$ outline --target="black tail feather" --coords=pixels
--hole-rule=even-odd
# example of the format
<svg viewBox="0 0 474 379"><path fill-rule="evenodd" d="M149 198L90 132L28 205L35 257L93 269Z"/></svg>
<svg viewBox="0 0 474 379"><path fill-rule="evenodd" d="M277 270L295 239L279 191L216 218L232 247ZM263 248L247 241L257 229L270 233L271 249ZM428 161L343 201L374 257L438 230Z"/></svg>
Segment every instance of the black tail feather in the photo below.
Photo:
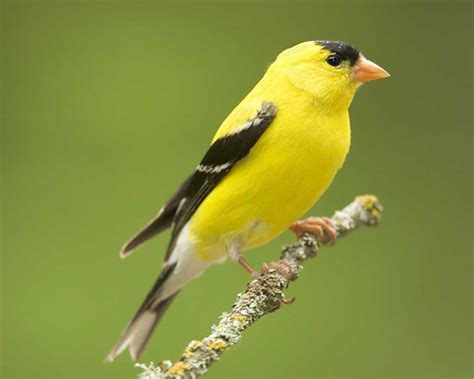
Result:
<svg viewBox="0 0 474 379"><path fill-rule="evenodd" d="M139 357L160 320L179 291L178 289L174 294L164 299L160 300L160 290L175 269L176 263L170 265L166 265L140 307L130 322L120 338L105 359L106 362L111 362L122 352L129 346L131 357L135 360Z"/></svg>

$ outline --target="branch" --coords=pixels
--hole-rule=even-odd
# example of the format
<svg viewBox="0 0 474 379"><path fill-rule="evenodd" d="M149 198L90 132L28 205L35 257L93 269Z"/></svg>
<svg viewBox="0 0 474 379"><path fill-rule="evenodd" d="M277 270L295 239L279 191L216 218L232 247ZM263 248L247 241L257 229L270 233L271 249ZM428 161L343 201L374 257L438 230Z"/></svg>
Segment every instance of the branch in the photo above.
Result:
<svg viewBox="0 0 474 379"><path fill-rule="evenodd" d="M314 235L304 234L295 244L288 246L283 249L279 263L283 263L287 267L289 272L283 273L279 270L272 268L249 283L245 291L239 294L229 313L223 313L220 317L219 324L212 326L212 333L201 341L191 341L186 348L180 359L173 364L171 361L163 361L157 368L153 365L136 364L144 370L140 375L140 379L196 378L207 372L210 366L219 359L222 354L239 341L244 331L263 316L279 309L285 300L283 292L287 287L289 282L297 279L302 269L302 263L308 259L316 256L320 248L327 243L319 241ZM383 209L377 198L372 195L357 196L354 201L340 211L336 211L331 220L339 238L362 226L374 226L379 223Z"/></svg>

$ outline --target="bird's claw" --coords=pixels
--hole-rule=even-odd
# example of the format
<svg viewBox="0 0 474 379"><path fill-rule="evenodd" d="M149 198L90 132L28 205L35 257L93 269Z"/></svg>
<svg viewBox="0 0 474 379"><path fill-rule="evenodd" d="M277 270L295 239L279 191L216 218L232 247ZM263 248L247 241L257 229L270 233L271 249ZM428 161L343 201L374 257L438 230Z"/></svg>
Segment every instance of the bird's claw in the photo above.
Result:
<svg viewBox="0 0 474 379"><path fill-rule="evenodd" d="M300 220L291 225L289 229L293 232L299 237L306 232L312 234L316 235L321 242L326 243L335 244L337 237L337 233L330 219L326 217L310 217L304 220Z"/></svg>
<svg viewBox="0 0 474 379"><path fill-rule="evenodd" d="M288 305L293 304L296 299L296 297L290 298L292 299L288 299L284 297L281 299L281 303L285 305Z"/></svg>
<svg viewBox="0 0 474 379"><path fill-rule="evenodd" d="M269 270L274 269L278 271L279 273L285 277L288 282L292 279L293 275L290 265L286 261L282 260L281 260L273 262L267 263L262 264L262 266L260 272L261 275L268 273Z"/></svg>

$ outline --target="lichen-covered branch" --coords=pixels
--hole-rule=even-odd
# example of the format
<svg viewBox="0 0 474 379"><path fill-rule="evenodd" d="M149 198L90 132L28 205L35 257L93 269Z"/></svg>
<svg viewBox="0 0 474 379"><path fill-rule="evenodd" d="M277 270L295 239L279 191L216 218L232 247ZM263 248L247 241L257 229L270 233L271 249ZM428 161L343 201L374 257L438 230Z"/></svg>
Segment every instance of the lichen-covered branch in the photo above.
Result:
<svg viewBox="0 0 474 379"><path fill-rule="evenodd" d="M306 260L316 256L320 248L325 245L324 241L319 241L314 235L304 234L295 244L285 247L282 252L280 262L288 268L286 273L276 269L272 268L250 282L244 292L240 293L230 312L222 314L217 325L213 325L211 334L200 341L191 341L178 361L174 363L170 361L163 361L159 366L136 364L144 370L140 375L140 379L196 378L206 372L212 364L218 360L222 354L239 341L244 331L263 316L280 308L285 301L284 292L290 281L297 279L302 268L302 263ZM362 226L374 226L378 224L382 211L382 206L376 197L371 195L357 196L354 201L344 208L333 215L331 220L339 238Z"/></svg>

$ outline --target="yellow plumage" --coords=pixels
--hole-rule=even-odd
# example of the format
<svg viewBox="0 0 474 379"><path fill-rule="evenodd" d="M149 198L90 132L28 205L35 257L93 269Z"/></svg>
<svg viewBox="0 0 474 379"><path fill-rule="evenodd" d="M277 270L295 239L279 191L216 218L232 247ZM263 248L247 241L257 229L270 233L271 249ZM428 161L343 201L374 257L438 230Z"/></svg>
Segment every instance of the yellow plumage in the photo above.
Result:
<svg viewBox="0 0 474 379"><path fill-rule="evenodd" d="M120 255L125 258L136 248L165 229L172 227L173 232L163 270L140 308L106 359L110 362L127 347L135 360L140 355L156 325L180 289L214 263L221 262L230 256L251 273L257 272L242 258L241 253L271 240L286 229L309 209L326 190L344 161L350 147L350 130L348 110L357 87L363 82L389 76L384 70L366 59L353 47L342 42L312 41L300 44L281 53L256 86L230 114L219 128L208 151L195 171L182 185L152 221L123 247Z"/></svg>
<svg viewBox="0 0 474 379"><path fill-rule="evenodd" d="M264 101L272 102L277 107L277 114L271 125L244 160L239 162L199 207L191 220L189 237L196 245L196 252L202 260L215 260L227 252L222 247L231 244L236 238L241 240L240 250L244 251L268 242L286 229L312 206L327 188L343 163L350 146L350 130L348 108L356 88L356 84L345 86L350 80L345 72L328 73L341 77L340 87L329 84L334 79L321 69L322 73L317 81L313 80L319 62L323 62L331 52L312 42L306 42L282 53L249 95L233 110L216 133L215 140L227 134L231 134L253 116ZM304 67L294 70L296 60ZM320 88L328 88L321 97Z"/></svg>

